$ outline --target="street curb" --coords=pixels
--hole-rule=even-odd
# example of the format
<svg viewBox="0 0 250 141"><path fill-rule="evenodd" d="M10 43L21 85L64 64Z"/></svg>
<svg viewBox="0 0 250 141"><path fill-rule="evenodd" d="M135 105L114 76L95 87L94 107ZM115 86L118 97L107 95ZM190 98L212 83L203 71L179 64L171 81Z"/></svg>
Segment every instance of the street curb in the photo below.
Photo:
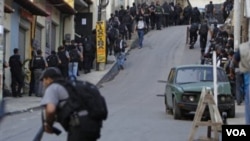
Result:
<svg viewBox="0 0 250 141"><path fill-rule="evenodd" d="M99 88L103 86L101 84L108 81L112 79L117 75L119 71L118 66L116 60L112 65L111 69L103 76L104 77L100 79L100 81L96 84ZM131 43L129 48L127 49L125 53L127 54L128 53L133 49L136 48L136 45L135 45L138 40L137 36Z"/></svg>
<svg viewBox="0 0 250 141"><path fill-rule="evenodd" d="M38 110L39 110L43 107L39 106L34 106L36 107L26 108L28 109L19 110L11 112L7 112L4 114L4 118L6 116L18 114L28 112L32 112Z"/></svg>

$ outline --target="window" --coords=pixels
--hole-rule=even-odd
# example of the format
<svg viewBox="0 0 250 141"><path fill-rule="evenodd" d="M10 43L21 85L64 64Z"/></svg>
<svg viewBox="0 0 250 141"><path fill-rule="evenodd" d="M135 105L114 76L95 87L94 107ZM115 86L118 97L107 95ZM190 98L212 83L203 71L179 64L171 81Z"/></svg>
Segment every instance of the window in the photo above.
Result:
<svg viewBox="0 0 250 141"><path fill-rule="evenodd" d="M185 83L191 83L202 82L206 82L213 81L213 68L211 67L187 67L189 68L184 68L178 69L176 77L176 83L182 84ZM217 69L217 81L220 82L227 82L228 80L226 75L224 71L220 69Z"/></svg>
<svg viewBox="0 0 250 141"><path fill-rule="evenodd" d="M168 81L169 83L173 83L174 76L175 72L175 69L171 69L171 70L168 77Z"/></svg>

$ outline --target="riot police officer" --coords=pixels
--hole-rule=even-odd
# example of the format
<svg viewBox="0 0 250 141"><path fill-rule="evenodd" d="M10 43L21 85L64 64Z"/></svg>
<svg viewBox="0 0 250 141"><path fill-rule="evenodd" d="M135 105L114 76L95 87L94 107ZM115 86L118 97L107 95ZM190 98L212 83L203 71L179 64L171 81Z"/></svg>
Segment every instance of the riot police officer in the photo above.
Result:
<svg viewBox="0 0 250 141"><path fill-rule="evenodd" d="M157 30L161 30L161 20L163 13L163 9L160 4L158 0L156 3L155 10L155 18L156 26Z"/></svg>

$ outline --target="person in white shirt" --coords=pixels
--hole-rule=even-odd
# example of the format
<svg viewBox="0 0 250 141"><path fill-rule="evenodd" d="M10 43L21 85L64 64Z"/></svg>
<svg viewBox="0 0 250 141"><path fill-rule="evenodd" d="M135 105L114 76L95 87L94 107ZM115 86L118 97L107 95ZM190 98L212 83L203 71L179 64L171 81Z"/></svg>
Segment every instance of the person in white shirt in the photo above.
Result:
<svg viewBox="0 0 250 141"><path fill-rule="evenodd" d="M139 20L136 27L138 35L139 43L139 48L142 48L143 46L144 33L146 26L145 20L144 22L142 15L140 18L139 16Z"/></svg>

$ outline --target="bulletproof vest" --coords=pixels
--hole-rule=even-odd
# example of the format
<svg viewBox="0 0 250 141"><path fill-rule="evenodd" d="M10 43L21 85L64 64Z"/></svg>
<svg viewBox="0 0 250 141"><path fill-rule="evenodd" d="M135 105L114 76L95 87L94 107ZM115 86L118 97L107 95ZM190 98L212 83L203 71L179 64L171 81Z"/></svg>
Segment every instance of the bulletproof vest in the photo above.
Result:
<svg viewBox="0 0 250 141"><path fill-rule="evenodd" d="M45 67L45 62L42 56L37 56L33 58L32 67L34 69L44 69Z"/></svg>
<svg viewBox="0 0 250 141"><path fill-rule="evenodd" d="M57 67L59 62L58 63L58 59L56 55L52 54L46 58L47 64L48 62L48 67Z"/></svg>
<svg viewBox="0 0 250 141"><path fill-rule="evenodd" d="M162 7L160 6L156 6L156 13L158 14L162 14Z"/></svg>

